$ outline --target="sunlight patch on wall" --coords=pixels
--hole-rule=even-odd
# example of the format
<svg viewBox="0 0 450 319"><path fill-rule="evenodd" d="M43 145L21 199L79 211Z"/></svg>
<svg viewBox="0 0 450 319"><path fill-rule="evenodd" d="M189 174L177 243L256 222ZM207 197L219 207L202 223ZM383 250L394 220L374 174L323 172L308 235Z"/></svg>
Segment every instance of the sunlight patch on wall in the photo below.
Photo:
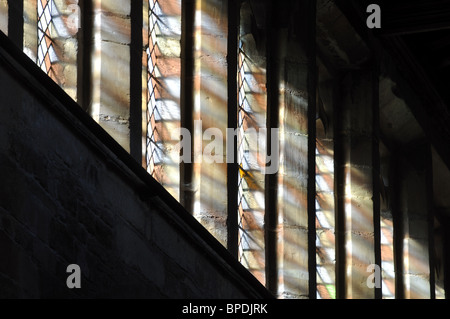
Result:
<svg viewBox="0 0 450 319"><path fill-rule="evenodd" d="M336 262L335 249L334 192L334 172L333 145L332 140L325 139L320 125L317 125L316 158L316 261L317 299L336 299L335 262Z"/></svg>
<svg viewBox="0 0 450 319"><path fill-rule="evenodd" d="M265 257L264 224L265 205L264 200L264 177L260 170L265 164L258 151L261 142L258 138L258 132L260 128L265 128L266 97L265 88L265 69L258 67L246 53L244 42L240 41L238 69L238 137L237 142L239 171L238 175L239 241L239 261L257 277L261 283L265 285Z"/></svg>
<svg viewBox="0 0 450 319"><path fill-rule="evenodd" d="M180 63L181 13L181 0L171 0L167 1L155 0L149 0L148 33L147 64L147 95L146 130L147 134L146 153L146 163L147 171L169 191L174 198L179 199L179 150L176 146L179 142L179 137L174 137L172 133L180 127L180 77L181 67Z"/></svg>
<svg viewBox="0 0 450 319"><path fill-rule="evenodd" d="M37 57L36 62L40 68L52 78L59 85L76 101L77 83L77 55L78 45L76 37L78 30L78 24L75 25L74 21L71 17L75 14L68 10L67 4L61 0L37 0Z"/></svg>

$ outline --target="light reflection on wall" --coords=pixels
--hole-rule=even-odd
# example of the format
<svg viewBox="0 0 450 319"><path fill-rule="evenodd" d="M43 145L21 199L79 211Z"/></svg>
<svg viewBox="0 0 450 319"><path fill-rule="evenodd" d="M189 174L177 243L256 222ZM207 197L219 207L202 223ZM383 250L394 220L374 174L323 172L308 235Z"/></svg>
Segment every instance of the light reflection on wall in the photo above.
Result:
<svg viewBox="0 0 450 319"><path fill-rule="evenodd" d="M307 182L308 178L308 128L307 117L308 104L307 91L303 80L307 74L306 65L293 56L287 56L285 62L285 69L288 73L285 80L280 83L280 120L279 124L280 132L280 166L278 174L278 201L279 212L278 241L279 293L280 298L309 298L308 246ZM291 55L302 54L301 50L293 43L289 43Z"/></svg>
<svg viewBox="0 0 450 319"><path fill-rule="evenodd" d="M130 151L130 130L129 126L130 108L130 57L131 29L130 2L119 3L114 1L95 0L92 2L93 8L93 51L91 57L91 94L92 102L89 111L92 118L128 152Z"/></svg>
<svg viewBox="0 0 450 319"><path fill-rule="evenodd" d="M246 53L245 46L240 40L238 71L239 104L238 119L238 153L239 173L238 182L239 232L239 261L258 278L265 285L265 259L264 236L264 177L261 172L261 168L265 166L264 159L259 157L258 146L258 130L265 127L266 98L265 89L265 69L258 67Z"/></svg>
<svg viewBox="0 0 450 319"><path fill-rule="evenodd" d="M367 267L371 264L375 263L373 227L373 204L371 195L372 191L372 176L370 168L356 167L348 163L344 169L345 179L345 223L346 227L345 236L346 264L346 298L355 299L374 298L374 290L368 287L366 283L368 276Z"/></svg>
<svg viewBox="0 0 450 319"><path fill-rule="evenodd" d="M403 241L403 248L404 256L403 260L405 271L404 275L405 293L405 297L408 299L426 299L430 298L429 266L428 261L428 252L426 243L423 240L410 238L406 237Z"/></svg>
<svg viewBox="0 0 450 319"><path fill-rule="evenodd" d="M37 52L36 61L37 65L57 83L74 99L76 99L77 67L76 68L77 45L76 34L78 31L78 26L73 18L73 12L67 13L67 5L65 1L59 0L37 0Z"/></svg>
<svg viewBox="0 0 450 319"><path fill-rule="evenodd" d="M214 140L214 145L221 145L225 153L226 147L227 109L227 2L218 0L196 0L195 27L194 82L194 120L201 121L201 125L194 125L193 139L195 160L193 170L193 182L191 186L195 193L193 216L225 246L227 246L227 229L226 225L227 215L227 171L226 154L223 155L222 163L217 162L209 163L202 161L201 156L205 148ZM203 133L210 128L217 128L222 132L222 136L211 136L211 140L205 137ZM214 148L211 152L215 154L218 150Z"/></svg>
<svg viewBox="0 0 450 319"><path fill-rule="evenodd" d="M382 294L382 298L387 299L391 299L395 298L395 278L394 255L394 235L392 209L391 188L389 178L391 173L390 170L390 164L391 160L389 151L381 141L379 144L380 164L380 235L381 259Z"/></svg>
<svg viewBox="0 0 450 319"><path fill-rule="evenodd" d="M335 224L334 185L334 174L333 141L327 138L321 121L317 121L316 130L317 137L316 144L316 253L317 285L317 299L336 299L335 274Z"/></svg>
<svg viewBox="0 0 450 319"><path fill-rule="evenodd" d="M148 72L147 81L147 123L146 128L147 134L146 157L147 171L167 189L175 198L179 199L179 167L178 163L179 149L175 147L179 140L178 138L172 139L171 132L180 127L180 48L181 26L181 0L149 0L147 67Z"/></svg>
<svg viewBox="0 0 450 319"><path fill-rule="evenodd" d="M386 217L382 215L380 223L381 233L381 266L382 274L381 272L382 280L382 299L395 299L395 274L394 263L393 240L393 223L392 218Z"/></svg>

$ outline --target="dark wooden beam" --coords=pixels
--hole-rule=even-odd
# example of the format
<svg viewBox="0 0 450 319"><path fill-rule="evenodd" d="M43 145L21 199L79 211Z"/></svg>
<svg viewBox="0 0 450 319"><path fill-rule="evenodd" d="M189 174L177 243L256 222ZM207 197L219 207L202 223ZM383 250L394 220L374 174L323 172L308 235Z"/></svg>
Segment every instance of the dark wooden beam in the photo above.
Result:
<svg viewBox="0 0 450 319"><path fill-rule="evenodd" d="M143 29L143 5L142 1L131 1L131 33L130 56L130 139L130 154L137 162L142 164L142 67L143 45L142 31Z"/></svg>
<svg viewBox="0 0 450 319"><path fill-rule="evenodd" d="M228 113L227 125L234 130L237 128L238 114L238 85L237 81L238 59L238 48L239 26L240 6L237 0L228 0L228 28L227 51L227 89L228 99L227 103ZM238 259L238 237L239 233L238 226L238 171L239 167L237 159L237 139L235 135L233 140L227 142L227 157L230 150L233 154L233 162L227 161L227 195L228 199L227 204L227 248L234 257Z"/></svg>
<svg viewBox="0 0 450 319"><path fill-rule="evenodd" d="M365 4L371 2L370 0L357 1L353 0L336 0L336 4L344 14L352 25L355 30L374 52L374 56L379 59L383 59L387 76L391 77L397 84L404 100L420 125L424 131L426 135L448 167L450 169L450 128L448 124L450 121L450 110L448 105L444 101L422 66L418 61L404 41L401 36L377 37L373 29L368 29L366 25L366 20ZM383 27L383 12L382 14L382 29ZM447 1L436 1L442 3Z"/></svg>
<svg viewBox="0 0 450 319"><path fill-rule="evenodd" d="M280 107L279 90L282 70L283 70L281 58L282 42L282 36L279 35L282 31L280 16L283 16L282 10L284 6L277 5L272 2L267 7L267 45L267 60L267 115L266 119L267 135L267 140L266 149L271 150L272 132L271 128L279 128L279 105ZM265 174L265 211L264 220L265 242L266 288L276 296L278 292L278 233L277 229L278 225L278 211L279 207L278 202L278 173Z"/></svg>
<svg viewBox="0 0 450 319"><path fill-rule="evenodd" d="M8 36L17 47L23 50L24 25L24 11L23 0L8 0Z"/></svg>
<svg viewBox="0 0 450 319"><path fill-rule="evenodd" d="M445 0L429 1L386 1L381 3L382 17L382 28L377 30L375 34L384 35L400 35L434 31L439 30L450 29L450 1Z"/></svg>
<svg viewBox="0 0 450 319"><path fill-rule="evenodd" d="M443 30L450 30L450 16L448 21L439 23L434 23L411 25L402 25L401 22L388 22L387 26L375 31L375 34L379 36L393 36L413 34L427 32Z"/></svg>
<svg viewBox="0 0 450 319"><path fill-rule="evenodd" d="M181 21L182 25L181 46L181 88L180 97L181 95L180 105L181 127L187 129L192 135L194 132L193 112L194 108L194 52L195 48L194 33L195 11L195 0L184 0L182 3L182 16ZM192 215L194 203L194 193L192 185L193 181L193 138L191 138L191 147L190 162L180 162L180 202Z"/></svg>
<svg viewBox="0 0 450 319"><path fill-rule="evenodd" d="M92 63L93 33L93 12L92 1L86 0L79 0L80 12L79 22L81 27L78 31L77 36L78 45L77 60L77 101L84 111L91 113L92 95Z"/></svg>

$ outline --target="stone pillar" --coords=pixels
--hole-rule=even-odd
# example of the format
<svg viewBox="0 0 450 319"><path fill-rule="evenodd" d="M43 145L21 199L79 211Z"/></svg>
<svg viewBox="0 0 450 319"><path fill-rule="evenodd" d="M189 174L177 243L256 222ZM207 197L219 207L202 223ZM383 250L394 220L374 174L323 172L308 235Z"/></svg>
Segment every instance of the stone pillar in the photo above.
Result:
<svg viewBox="0 0 450 319"><path fill-rule="evenodd" d="M286 77L281 89L284 100L280 107L280 148L281 156L279 176L279 220L281 224L280 235L282 243L282 258L280 266L283 282L279 292L285 298L308 298L308 244L308 206L307 201L308 185L308 124L307 120L308 104L308 93L305 80L307 76L307 63L304 52L298 47L290 50L291 55L286 58L285 63ZM298 53L294 55L294 49Z"/></svg>
<svg viewBox="0 0 450 319"><path fill-rule="evenodd" d="M146 98L147 93L146 82L146 64L143 62L146 61L146 53L144 49L144 43L143 39L147 33L143 31L144 25L144 12L148 12L148 5L148 1L138 1L132 1L130 7L131 22L130 33L130 102L130 153L133 158L144 167L146 166L145 155L145 130L143 129L145 124ZM147 4L144 6L144 2Z"/></svg>
<svg viewBox="0 0 450 319"><path fill-rule="evenodd" d="M266 63L267 69L267 106L266 127L268 129L266 148L270 150L272 139L272 133L271 128L279 128L280 107L284 102L284 92L281 79L283 75L284 65L284 53L286 49L286 35L287 31L286 27L282 25L278 11L284 6L267 7L268 19L274 19L267 31L267 38L266 42L272 45L266 45L267 53ZM281 173L279 168L277 171L270 174L266 174L264 187L265 197L265 213L264 217L265 249L266 287L276 296L280 295L280 287L283 283L283 275L280 269L283 259L280 219L279 202L280 202L278 194L281 181L279 177ZM280 144L280 160L281 158L282 146ZM278 136L281 138L281 134L274 138L275 142ZM274 9L273 15L268 15Z"/></svg>
<svg viewBox="0 0 450 319"><path fill-rule="evenodd" d="M193 214L226 248L227 244L227 184L226 142L227 112L227 32L228 28L227 19L228 2L219 0L197 0L196 5L195 38L194 87L195 92L194 99L194 129L192 133L194 148L193 186L194 196ZM210 154L214 156L211 163L203 154ZM219 129L222 134L216 135L217 131L206 131L211 128ZM214 134L209 137L208 133Z"/></svg>
<svg viewBox="0 0 450 319"><path fill-rule="evenodd" d="M266 207L266 220L272 223L267 225L271 231L276 231L277 241L277 249L278 295L282 298L315 298L315 290L315 266L311 267L310 258L315 258L314 249L315 240L311 240L311 234L315 239L314 226L314 210L309 214L314 205L315 183L314 178L315 146L315 68L314 41L315 15L315 1L295 1L290 2L276 3L273 15L273 24L277 29L268 32L272 36L268 41L268 66L267 77L269 82L274 75L279 77L278 90L274 96L273 87L268 87L268 128L273 126L273 108L278 106L276 119L278 119L280 151L279 168L276 175L276 180L271 176L266 177L266 191L269 195ZM274 216L272 198L276 194L277 204L277 215ZM270 250L268 259L274 258ZM314 286L311 297L310 285ZM309 216L312 216L312 226ZM313 121L308 117L312 115ZM312 196L308 197L310 191Z"/></svg>
<svg viewBox="0 0 450 319"><path fill-rule="evenodd" d="M429 242L429 216L431 207L428 196L429 190L427 180L431 172L428 168L427 159L430 155L430 150L421 148L415 150L410 153L405 155L401 160L400 197L400 207L403 230L403 284L404 298L409 299L427 299L431 297L430 280L430 271L431 267L430 263Z"/></svg>
<svg viewBox="0 0 450 319"><path fill-rule="evenodd" d="M240 231L239 226L239 215L238 211L239 207L239 188L235 186L240 184L238 176L239 172L238 154L235 151L232 157L229 153L231 160L227 160L227 196L228 200L227 207L227 246L228 250L233 256L239 260ZM227 58L228 74L233 74L237 72L240 64L238 61L239 57L239 50L240 26L246 19L242 19L241 14L242 6L246 6L241 1L235 0L228 0L228 15ZM227 76L227 107L228 111L227 118L227 127L235 130L238 126L238 115L239 106L237 97L239 92L238 87L239 85L238 76ZM232 139L227 140L227 154L230 149L237 150L238 138L237 136Z"/></svg>
<svg viewBox="0 0 450 319"><path fill-rule="evenodd" d="M94 12L93 35L92 78L92 103L90 110L92 116L125 150L130 151L130 131L129 127L130 105L130 61L131 21L130 17L131 11L130 0L121 1L109 0L95 0L93 6Z"/></svg>
<svg viewBox="0 0 450 319"><path fill-rule="evenodd" d="M369 265L376 263L375 256L375 232L380 230L375 227L374 221L375 210L374 202L377 198L373 187L374 165L373 159L374 117L374 110L377 106L378 83L371 69L366 70L350 71L341 80L341 104L337 112L338 122L336 147L339 155L336 159L336 166L338 177L338 216L337 220L338 234L338 251L337 262L340 266L338 270L338 284L340 288L338 292L338 298L375 298L375 290L367 285L367 280L370 274L367 269Z"/></svg>
<svg viewBox="0 0 450 319"><path fill-rule="evenodd" d="M181 29L182 27L180 56L181 60L180 67L181 80L180 85L180 123L181 127L191 133L191 138L189 141L190 150L183 149L183 156L188 155L189 160L181 162L179 166L179 174L180 178L179 189L179 201L189 213L193 213L194 209L195 190L194 185L193 141L192 137L194 126L193 112L195 103L195 70L195 40L196 32L194 32L195 25L196 5L196 0L185 0L181 2ZM189 152L191 154L184 154Z"/></svg>
<svg viewBox="0 0 450 319"><path fill-rule="evenodd" d="M16 46L22 49L24 44L24 23L25 17L29 17L23 13L26 5L24 0L9 1L6 5L7 0L2 0L3 4L1 6L6 7L7 11L7 33L10 39L14 42ZM36 4L35 0L29 2Z"/></svg>

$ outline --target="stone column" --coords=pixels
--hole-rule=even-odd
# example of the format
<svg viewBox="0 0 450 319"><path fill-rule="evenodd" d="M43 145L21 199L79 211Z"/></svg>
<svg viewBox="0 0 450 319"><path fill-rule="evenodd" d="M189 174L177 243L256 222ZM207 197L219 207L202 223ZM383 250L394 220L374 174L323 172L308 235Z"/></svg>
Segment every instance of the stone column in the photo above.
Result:
<svg viewBox="0 0 450 319"><path fill-rule="evenodd" d="M315 298L315 265L311 267L311 258L315 261L314 247L315 243L314 222L314 200L315 190L314 173L315 151L315 54L314 50L315 40L313 36L315 27L315 1L293 1L280 4L276 3L272 13L268 13L273 17L272 28L269 32L267 65L268 93L268 128L273 127L276 120L279 128L279 168L276 174L266 176L266 194L267 260L271 260L275 250L277 257L275 267L278 277L277 293L282 298ZM268 282L272 282L273 270L268 273ZM270 246L276 241L276 250ZM314 294L311 296L311 285ZM278 77L280 83L275 83Z"/></svg>
<svg viewBox="0 0 450 319"><path fill-rule="evenodd" d="M429 249L429 226L430 221L429 216L431 208L429 198L429 192L427 180L431 172L428 168L427 159L430 155L430 149L419 148L405 155L401 160L400 194L399 195L400 207L403 230L403 284L404 298L409 299L427 299L431 297L430 280L430 271L431 267Z"/></svg>
<svg viewBox="0 0 450 319"><path fill-rule="evenodd" d="M227 76L236 76L227 74L227 37L228 25L227 20L228 2L219 0L197 0L196 5L194 71L194 108L193 112L194 126L192 134L194 146L193 184L191 185L194 196L193 214L200 222L206 228L226 247L227 243L227 184L226 141L227 115ZM209 160L202 154L210 154Z"/></svg>
<svg viewBox="0 0 450 319"><path fill-rule="evenodd" d="M3 0L0 6L7 10L7 33L9 37L19 48L23 49L24 39L24 17L29 19L28 15L24 15L24 10L26 5L24 0L9 1ZM35 0L29 2L36 4Z"/></svg>
<svg viewBox="0 0 450 319"><path fill-rule="evenodd" d="M374 163L373 159L374 119L374 109L378 100L378 82L374 76L373 69L350 71L341 79L341 104L337 112L338 122L336 147L339 155L336 159L336 166L338 177L338 216L337 220L338 234L338 251L337 262L340 266L338 280L340 287L338 291L338 298L375 298L375 290L367 285L367 280L370 274L367 269L369 265L376 263L375 256L375 232L379 231L374 222L379 213L375 212L375 202L377 195L374 190Z"/></svg>
<svg viewBox="0 0 450 319"><path fill-rule="evenodd" d="M130 0L121 1L109 0L95 0L93 5L94 13L94 20L92 68L92 104L90 110L92 116L125 150L130 151L130 131L129 127L130 105L130 61L131 21L130 17L131 11Z"/></svg>

